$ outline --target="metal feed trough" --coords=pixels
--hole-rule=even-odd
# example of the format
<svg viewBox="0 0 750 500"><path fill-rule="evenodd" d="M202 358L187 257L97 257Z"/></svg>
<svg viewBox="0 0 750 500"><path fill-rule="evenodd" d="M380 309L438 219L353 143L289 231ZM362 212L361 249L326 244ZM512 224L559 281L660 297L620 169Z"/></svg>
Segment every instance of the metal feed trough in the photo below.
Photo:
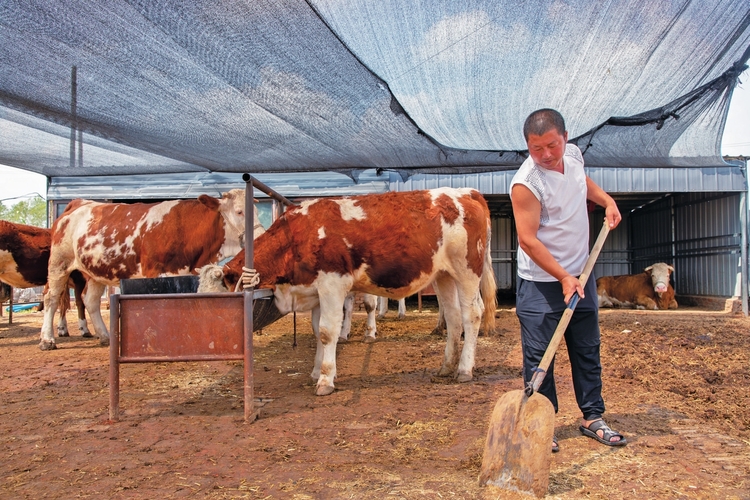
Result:
<svg viewBox="0 0 750 500"><path fill-rule="evenodd" d="M272 289L262 289L228 293L207 293L197 294L198 276L169 277L121 280L121 293L112 295L110 301L110 420L116 421L119 417L119 371L121 363L191 361L244 360L244 419L250 422L257 417L253 401L253 331L261 329L283 317L274 304ZM242 178L246 182L245 233L246 267L253 268L253 229L254 225L253 186L257 187L273 198L286 205L294 204L259 181L246 174Z"/></svg>

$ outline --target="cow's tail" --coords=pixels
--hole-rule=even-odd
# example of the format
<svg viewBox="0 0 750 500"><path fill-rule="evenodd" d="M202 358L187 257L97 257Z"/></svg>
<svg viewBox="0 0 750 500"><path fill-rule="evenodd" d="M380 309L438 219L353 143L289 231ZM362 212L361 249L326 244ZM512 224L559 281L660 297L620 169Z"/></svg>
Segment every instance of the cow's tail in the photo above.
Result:
<svg viewBox="0 0 750 500"><path fill-rule="evenodd" d="M495 329L495 314L497 307L497 285L492 264L491 251L491 227L488 223L483 269L482 275L480 281L480 291L484 305L484 312L482 322L482 330L489 335Z"/></svg>

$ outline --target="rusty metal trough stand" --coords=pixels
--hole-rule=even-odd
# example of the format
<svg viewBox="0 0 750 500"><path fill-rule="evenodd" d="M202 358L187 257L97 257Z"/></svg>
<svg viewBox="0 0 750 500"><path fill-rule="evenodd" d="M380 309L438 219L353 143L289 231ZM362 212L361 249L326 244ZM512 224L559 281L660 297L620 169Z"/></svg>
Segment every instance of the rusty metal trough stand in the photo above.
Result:
<svg viewBox="0 0 750 500"><path fill-rule="evenodd" d="M119 418L119 373L120 363L234 360L244 360L244 419L252 423L259 414L254 407L253 386L253 332L283 317L274 306L272 289L263 289L229 293L193 293L197 288L197 275L162 278L121 280L121 294L113 294L110 299L110 402L109 419L116 422ZM245 235L250 235L246 242L246 267L253 268L253 185L287 206L294 204L247 173L242 178L246 182Z"/></svg>

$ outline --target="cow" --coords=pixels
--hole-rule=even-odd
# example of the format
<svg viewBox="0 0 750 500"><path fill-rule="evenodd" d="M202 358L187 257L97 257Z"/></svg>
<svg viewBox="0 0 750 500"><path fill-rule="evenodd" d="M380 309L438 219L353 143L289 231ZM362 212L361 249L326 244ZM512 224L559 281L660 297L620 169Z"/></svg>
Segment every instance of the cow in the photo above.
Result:
<svg viewBox="0 0 750 500"><path fill-rule="evenodd" d="M225 193L219 199L203 194L196 200L174 200L155 203L103 203L80 199L73 200L52 226L52 242L48 271L49 294L45 299L45 312L41 334L40 349L47 350L56 348L51 328L52 319L60 294L68 275L76 270L85 273L89 279L84 301L101 344L109 345L109 334L100 312L100 301L106 286L118 286L120 279L192 274L193 269L237 255L244 243L244 226L245 190L236 188Z"/></svg>
<svg viewBox="0 0 750 500"><path fill-rule="evenodd" d="M632 275L608 276L598 278L596 282L599 307L620 307L656 310L676 309L678 305L674 297L675 292L670 282L670 275L674 270L673 266L663 263L656 263L645 268L643 273Z"/></svg>
<svg viewBox="0 0 750 500"><path fill-rule="evenodd" d="M312 378L317 380L315 394L322 396L333 393L336 374L336 346L343 320L343 305L348 293L359 292L399 299L412 295L433 281L439 305L444 311L448 326L448 336L442 365L438 372L439 377L454 376L458 382L472 381L477 334L481 322L487 331L493 330L496 305L496 287L490 254L491 227L489 209L483 196L474 189L439 188L439 189L305 200L299 207L288 209L255 243L254 267L257 274L243 274L244 251L224 266L225 279L230 285L239 281L258 281L257 287L274 289L275 304L281 313L312 310L312 323L318 341ZM460 354L459 344L462 327L466 338Z"/></svg>
<svg viewBox="0 0 750 500"><path fill-rule="evenodd" d="M51 242L51 229L43 228L0 220L0 281L18 289L46 286ZM74 293L77 309L79 329L83 337L92 337L85 320L85 309L82 297L86 283L85 279L81 273L77 272L71 274L68 286L74 287ZM57 329L60 337L69 336L66 315L70 305L67 285L62 292L61 298L60 317Z"/></svg>
<svg viewBox="0 0 750 500"><path fill-rule="evenodd" d="M196 269L196 271L199 277L199 284L197 289L197 293L222 293L230 291L226 287L223 280L224 277L222 267L214 264L208 264L200 268Z"/></svg>
<svg viewBox="0 0 750 500"><path fill-rule="evenodd" d="M223 268L214 264L209 264L195 270L199 277L198 293L221 293L230 291L224 282ZM367 314L365 342L374 342L376 339L376 327L375 314L377 297L369 294L363 294L363 300ZM339 337L339 342L346 342L351 331L351 326L354 301L354 294L350 293L344 303L344 320ZM265 229L259 221L257 207L254 207L254 239L265 232ZM401 299L400 304L404 301Z"/></svg>

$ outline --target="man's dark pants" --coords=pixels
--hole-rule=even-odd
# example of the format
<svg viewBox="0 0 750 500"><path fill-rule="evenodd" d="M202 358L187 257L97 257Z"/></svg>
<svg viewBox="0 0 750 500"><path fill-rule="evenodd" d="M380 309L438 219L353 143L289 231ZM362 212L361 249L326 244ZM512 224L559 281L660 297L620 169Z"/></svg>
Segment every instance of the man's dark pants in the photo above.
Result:
<svg viewBox="0 0 750 500"><path fill-rule="evenodd" d="M590 275L584 291L585 296L577 305L564 336L570 360L572 376L577 403L586 420L592 420L601 417L605 410L604 402L601 395L600 333L598 319L598 302L594 277ZM516 312L521 324L521 334L524 362L524 383L528 382L533 374L533 369L538 366L566 307L560 282L533 282L524 280L519 277L517 285ZM550 399L557 413L558 405L554 377L554 358L538 392Z"/></svg>

